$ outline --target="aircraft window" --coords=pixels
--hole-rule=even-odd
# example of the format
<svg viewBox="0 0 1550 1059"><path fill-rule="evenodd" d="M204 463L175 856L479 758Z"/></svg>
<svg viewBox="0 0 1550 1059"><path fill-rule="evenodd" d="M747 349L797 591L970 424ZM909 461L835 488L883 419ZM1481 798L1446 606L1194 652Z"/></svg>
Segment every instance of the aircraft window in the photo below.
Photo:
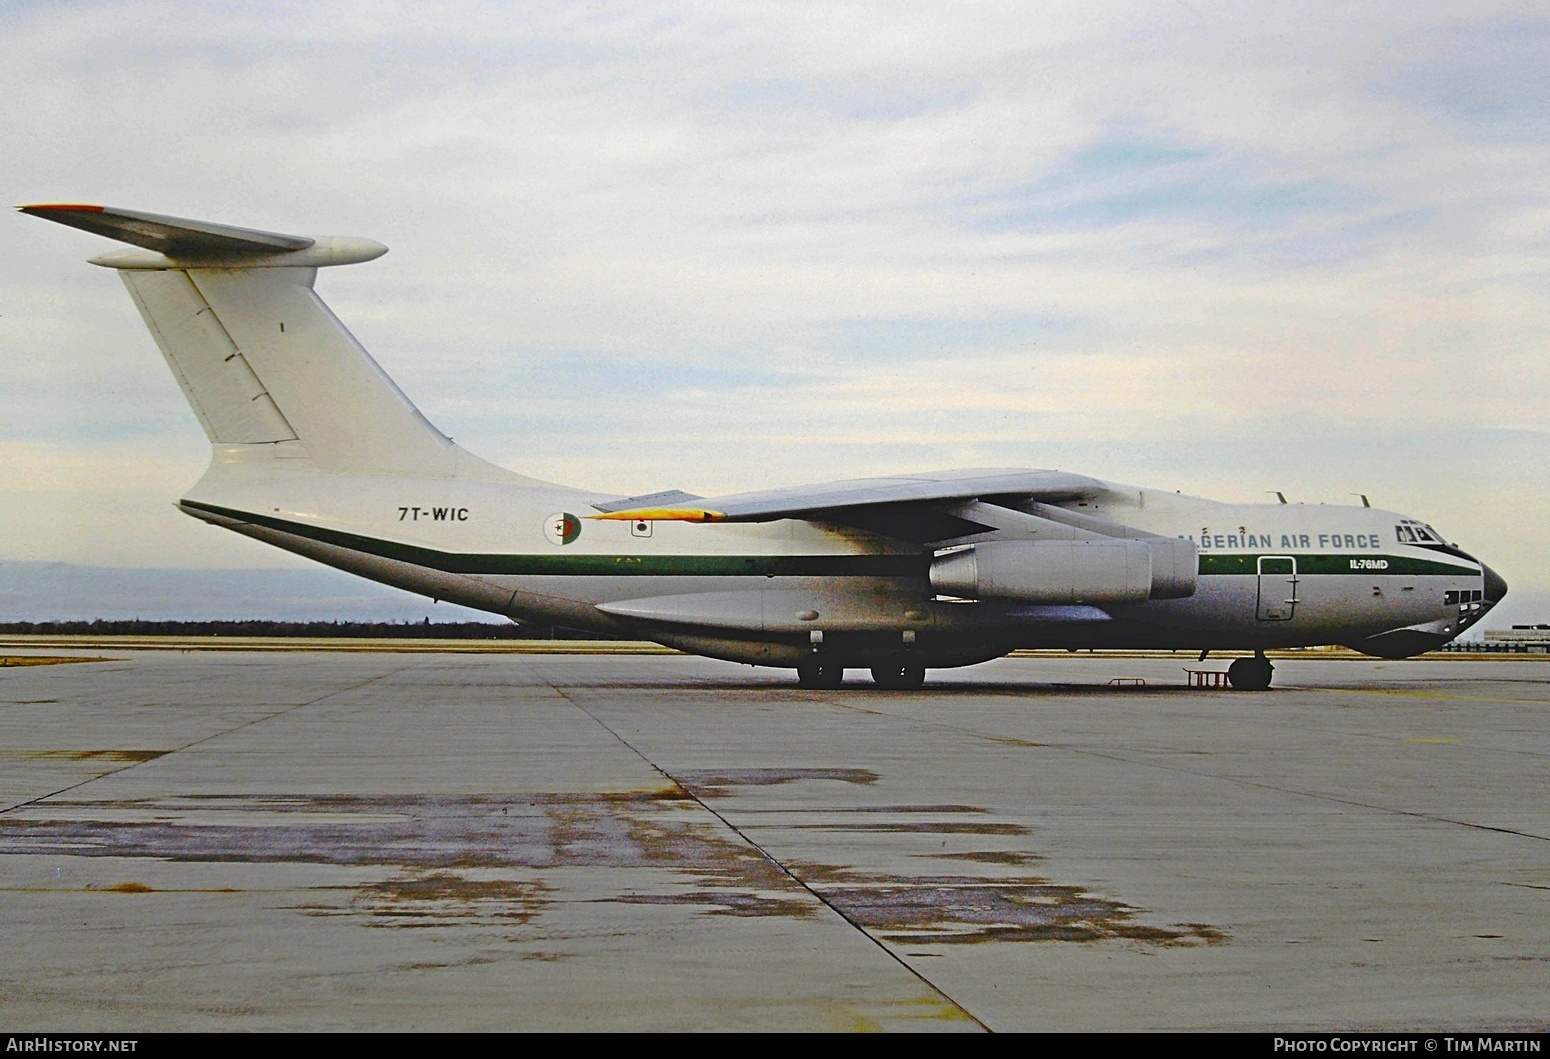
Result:
<svg viewBox="0 0 1550 1059"><path fill-rule="evenodd" d="M1459 603L1460 592L1453 590L1445 591L1445 597L1444 601L1445 605L1451 605Z"/></svg>
<svg viewBox="0 0 1550 1059"><path fill-rule="evenodd" d="M1416 520L1406 519L1400 525L1396 526L1396 537L1402 543L1433 544L1441 544L1445 543L1439 534L1430 527Z"/></svg>

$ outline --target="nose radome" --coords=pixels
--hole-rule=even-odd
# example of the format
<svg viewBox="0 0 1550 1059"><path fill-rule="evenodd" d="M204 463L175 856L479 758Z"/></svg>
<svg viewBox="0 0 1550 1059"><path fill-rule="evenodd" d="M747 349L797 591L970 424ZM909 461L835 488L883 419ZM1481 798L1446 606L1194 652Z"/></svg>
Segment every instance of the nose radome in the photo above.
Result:
<svg viewBox="0 0 1550 1059"><path fill-rule="evenodd" d="M1508 586L1504 578L1488 566L1482 563L1482 571L1484 579L1484 598L1494 604L1498 602L1508 593Z"/></svg>

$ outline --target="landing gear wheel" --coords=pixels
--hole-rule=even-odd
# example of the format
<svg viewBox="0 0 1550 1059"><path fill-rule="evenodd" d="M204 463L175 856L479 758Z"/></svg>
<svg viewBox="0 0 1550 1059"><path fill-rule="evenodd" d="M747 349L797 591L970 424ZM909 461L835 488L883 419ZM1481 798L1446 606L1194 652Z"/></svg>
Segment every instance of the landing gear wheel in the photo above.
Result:
<svg viewBox="0 0 1550 1059"><path fill-rule="evenodd" d="M835 689L840 687L843 681L844 671L843 666L833 660L814 656L802 660L797 667L798 682L801 687L819 689Z"/></svg>
<svg viewBox="0 0 1550 1059"><path fill-rule="evenodd" d="M907 659L901 659L873 666L871 670L874 683L880 688L888 690L914 690L922 687L925 677L925 668L923 664Z"/></svg>
<svg viewBox="0 0 1550 1059"><path fill-rule="evenodd" d="M1228 668L1228 680L1234 690L1255 691L1262 691L1270 688L1273 670L1271 663L1261 653L1251 658L1240 658L1233 661Z"/></svg>

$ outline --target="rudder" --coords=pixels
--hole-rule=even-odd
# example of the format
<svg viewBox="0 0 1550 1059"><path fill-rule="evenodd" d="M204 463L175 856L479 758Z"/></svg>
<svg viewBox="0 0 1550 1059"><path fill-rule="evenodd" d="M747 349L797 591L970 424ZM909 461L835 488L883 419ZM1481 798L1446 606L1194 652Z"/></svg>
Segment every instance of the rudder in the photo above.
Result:
<svg viewBox="0 0 1550 1059"><path fill-rule="evenodd" d="M299 439L186 271L119 270L119 274L212 444L272 444Z"/></svg>

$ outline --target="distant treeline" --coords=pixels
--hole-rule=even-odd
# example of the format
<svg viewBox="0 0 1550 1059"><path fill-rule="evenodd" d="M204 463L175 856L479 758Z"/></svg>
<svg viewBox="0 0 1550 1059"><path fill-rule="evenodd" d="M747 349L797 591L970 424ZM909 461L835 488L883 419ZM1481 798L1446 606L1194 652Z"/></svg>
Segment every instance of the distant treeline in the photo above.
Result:
<svg viewBox="0 0 1550 1059"><path fill-rule="evenodd" d="M97 620L86 621L15 622L0 623L0 634L178 636L290 637L409 638L500 640L550 639L610 639L600 634L573 630L557 626L475 622L403 622L234 620L206 621Z"/></svg>

